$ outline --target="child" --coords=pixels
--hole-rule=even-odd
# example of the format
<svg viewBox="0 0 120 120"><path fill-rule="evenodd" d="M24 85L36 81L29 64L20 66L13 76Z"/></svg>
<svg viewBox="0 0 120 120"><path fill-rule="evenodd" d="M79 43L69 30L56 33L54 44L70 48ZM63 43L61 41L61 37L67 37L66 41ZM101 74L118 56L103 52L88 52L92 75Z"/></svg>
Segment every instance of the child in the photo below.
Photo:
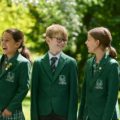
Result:
<svg viewBox="0 0 120 120"><path fill-rule="evenodd" d="M29 87L29 77L31 65L29 61L24 57L23 56L25 56L29 58L29 54L27 51L27 50L24 45L24 38L23 34L20 30L16 29L8 29L4 31L2 35L1 46L2 44L3 53L2 57L0 59L0 120L25 120L22 110L22 102L26 95L28 91ZM19 50L20 48L22 49L20 54ZM22 55L21 54L22 52Z"/></svg>
<svg viewBox="0 0 120 120"><path fill-rule="evenodd" d="M49 26L46 31L46 41L49 47L49 50L43 57L39 58L34 62L32 74L32 81L31 102L31 120L76 120L77 108L77 66L76 61L72 58L63 53L62 50L65 46L67 44L67 40L68 38L66 29L63 26L56 24Z"/></svg>
<svg viewBox="0 0 120 120"><path fill-rule="evenodd" d="M85 67L85 77L82 92L82 96L80 108L79 112L79 116L78 120L117 120L116 107L117 98L118 94L119 82L119 76L118 63L115 59L117 54L115 50L112 46L111 44L112 40L112 37L110 32L107 28L101 27L97 27L88 31L88 37L86 42L85 43L88 49L89 54L90 53L92 53L96 56L91 57L87 62L86 66Z"/></svg>

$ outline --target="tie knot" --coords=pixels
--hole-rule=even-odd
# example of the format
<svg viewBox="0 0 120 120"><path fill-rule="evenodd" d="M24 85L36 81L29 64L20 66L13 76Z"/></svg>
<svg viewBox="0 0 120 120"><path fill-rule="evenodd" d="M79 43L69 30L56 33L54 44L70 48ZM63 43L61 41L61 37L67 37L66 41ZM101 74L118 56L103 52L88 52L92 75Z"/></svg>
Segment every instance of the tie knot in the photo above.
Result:
<svg viewBox="0 0 120 120"><path fill-rule="evenodd" d="M51 60L52 62L56 62L57 58L58 57L52 57Z"/></svg>

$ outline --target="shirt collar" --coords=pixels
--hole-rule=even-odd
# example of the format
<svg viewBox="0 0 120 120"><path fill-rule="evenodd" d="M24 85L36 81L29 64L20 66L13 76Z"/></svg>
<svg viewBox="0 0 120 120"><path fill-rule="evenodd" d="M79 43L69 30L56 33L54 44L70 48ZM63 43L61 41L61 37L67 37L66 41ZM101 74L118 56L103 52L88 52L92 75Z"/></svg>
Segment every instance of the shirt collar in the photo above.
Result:
<svg viewBox="0 0 120 120"><path fill-rule="evenodd" d="M107 58L109 55L106 53L105 53L102 58L99 62L98 65L99 63L99 65L104 63L104 62ZM94 64L96 64L96 61L94 56L93 63Z"/></svg>
<svg viewBox="0 0 120 120"><path fill-rule="evenodd" d="M52 57L57 57L58 61L59 60L61 53L61 52L56 55L54 55L49 52L48 53L49 57L49 61Z"/></svg>

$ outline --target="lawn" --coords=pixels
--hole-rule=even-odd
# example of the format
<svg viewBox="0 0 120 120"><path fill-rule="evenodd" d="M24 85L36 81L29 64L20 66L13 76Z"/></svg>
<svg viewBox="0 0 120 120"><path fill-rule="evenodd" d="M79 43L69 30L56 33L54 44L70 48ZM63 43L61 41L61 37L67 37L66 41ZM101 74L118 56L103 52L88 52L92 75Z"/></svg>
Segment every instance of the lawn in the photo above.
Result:
<svg viewBox="0 0 120 120"><path fill-rule="evenodd" d="M23 103L23 109L25 117L25 120L30 120L30 97L29 92L27 96L24 100Z"/></svg>

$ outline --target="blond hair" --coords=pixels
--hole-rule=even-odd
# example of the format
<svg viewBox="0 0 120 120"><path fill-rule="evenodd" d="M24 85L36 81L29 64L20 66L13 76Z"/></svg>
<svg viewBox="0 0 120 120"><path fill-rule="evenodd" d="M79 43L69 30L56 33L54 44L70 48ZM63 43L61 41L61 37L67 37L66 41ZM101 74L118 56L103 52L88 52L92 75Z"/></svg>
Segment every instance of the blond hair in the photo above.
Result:
<svg viewBox="0 0 120 120"><path fill-rule="evenodd" d="M68 34L66 28L63 26L58 24L54 24L50 26L46 29L46 32L45 37L54 38L55 37L59 37L65 40L68 40Z"/></svg>

